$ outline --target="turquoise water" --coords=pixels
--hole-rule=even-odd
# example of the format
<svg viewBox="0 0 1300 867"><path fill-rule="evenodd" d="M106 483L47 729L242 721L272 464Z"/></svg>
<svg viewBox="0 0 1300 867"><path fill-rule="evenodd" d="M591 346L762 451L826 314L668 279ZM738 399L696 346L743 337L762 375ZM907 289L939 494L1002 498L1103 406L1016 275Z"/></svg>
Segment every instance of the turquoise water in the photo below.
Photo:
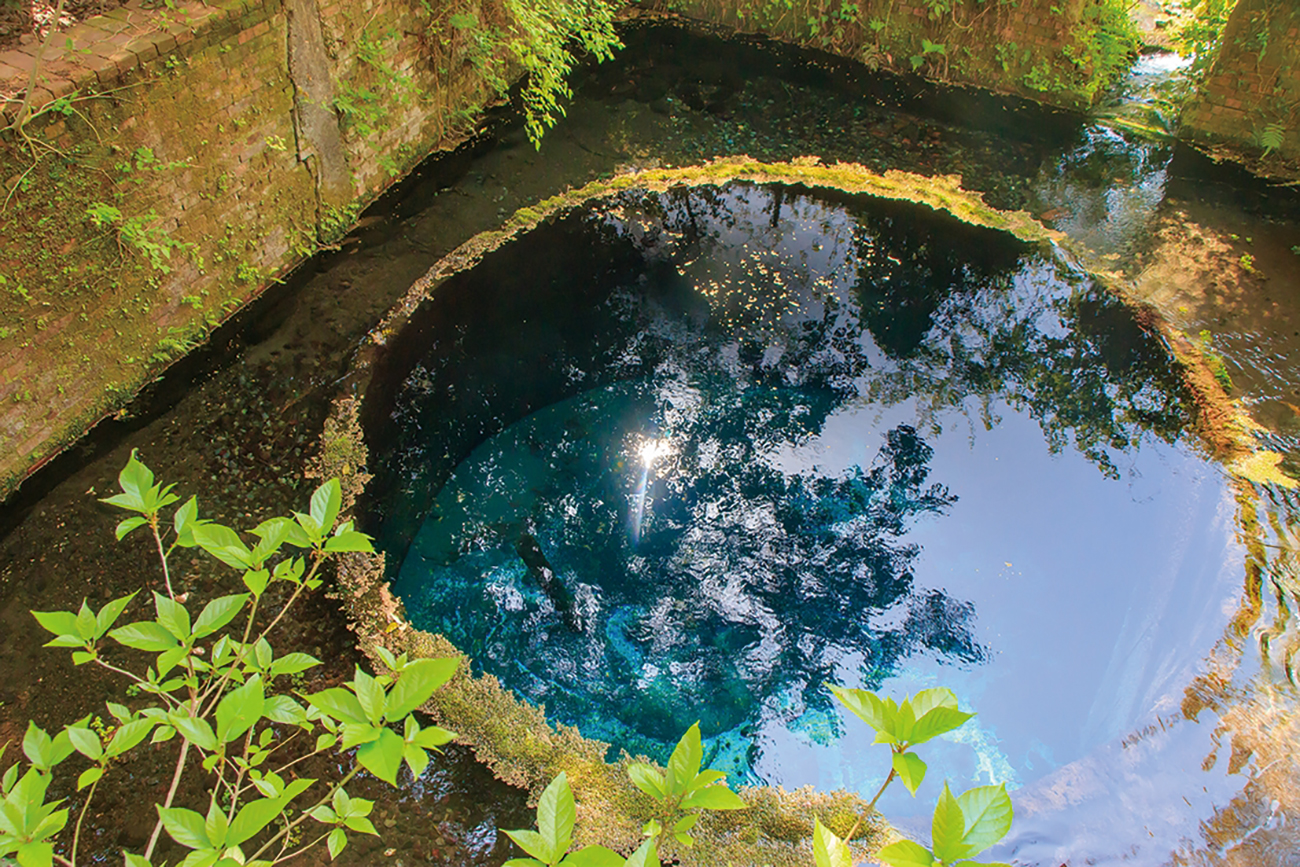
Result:
<svg viewBox="0 0 1300 867"><path fill-rule="evenodd" d="M416 625L447 634L483 670L588 735L661 760L682 730L699 719L714 763L738 781L874 790L888 768L862 725L839 715L823 685L828 680L898 693L947 684L981 716L927 753L934 770L915 803L899 788L882 806L893 819L921 813L946 776L957 785L1002 781L1027 792L1170 710L1220 635L1241 581L1230 488L1217 470L1199 458L1184 433L1192 409L1163 348L1112 297L1046 254L915 206L857 200L776 186L736 186L623 196L543 226L442 287L399 342L400 381L383 424L375 511L398 591Z"/></svg>

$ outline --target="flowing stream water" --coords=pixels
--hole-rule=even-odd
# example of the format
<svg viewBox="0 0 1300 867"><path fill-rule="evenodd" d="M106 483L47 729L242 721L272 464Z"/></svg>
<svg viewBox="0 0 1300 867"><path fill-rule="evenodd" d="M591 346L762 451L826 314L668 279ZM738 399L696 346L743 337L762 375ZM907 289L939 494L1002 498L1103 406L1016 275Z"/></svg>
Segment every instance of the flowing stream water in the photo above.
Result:
<svg viewBox="0 0 1300 867"><path fill-rule="evenodd" d="M655 756L693 719L706 719L714 758L737 778L868 790L881 778L881 749L825 700L826 678L898 691L949 684L981 714L960 736L933 745L928 787L915 802L897 790L881 806L902 827L926 838L925 804L945 775L964 786L996 779L1016 787L1017 823L1001 855L1025 864L1296 864L1296 703L1288 656L1296 644L1293 506L1284 492L1265 489L1255 513L1244 513L1231 479L1201 456L1188 426L1194 411L1160 343L1073 265L917 209L779 187L740 186L613 200L547 225L438 294L393 427L376 450L394 496L366 520L402 567L393 573L416 621L446 629L481 665L591 733ZM300 467L349 352L385 308L439 256L516 208L625 164L687 164L733 152L778 160L808 154L930 173L958 172L996 206L1028 208L1091 249L1095 263L1134 273L1137 287L1191 335L1207 334L1270 447L1293 457L1300 428L1296 200L1215 168L1180 146L1133 134L1132 105L1155 104L1148 76L1168 75L1147 59L1120 100L1092 121L978 94L871 76L821 56L658 26L630 30L626 52L582 77L568 119L533 153L516 123L420 171L336 254L316 260L285 292L221 334L225 359L106 431L7 507L0 550L1 727L78 717L122 696L120 683L70 680L24 614L136 589L143 560L105 547L111 520L95 505L132 447L221 517L249 522L301 504ZM498 864L510 853L494 829L528 822L521 799L460 756L393 797L370 788L386 844L345 854L365 864L390 844L439 864ZM323 607L296 635L306 649L350 667L349 640ZM177 582L210 593L218 580L196 563ZM78 562L78 581L62 581L54 562ZM139 833L129 821L105 851ZM543 567L559 575L559 587L536 580Z"/></svg>

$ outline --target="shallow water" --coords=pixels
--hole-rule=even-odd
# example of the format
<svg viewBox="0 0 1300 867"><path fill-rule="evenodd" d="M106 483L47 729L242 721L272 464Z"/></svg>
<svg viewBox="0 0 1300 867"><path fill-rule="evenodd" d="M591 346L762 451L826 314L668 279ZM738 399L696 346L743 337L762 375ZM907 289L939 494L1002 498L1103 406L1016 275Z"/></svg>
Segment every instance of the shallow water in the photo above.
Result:
<svg viewBox="0 0 1300 867"><path fill-rule="evenodd" d="M1038 857L1065 818L1043 798L1083 766L1114 772L1124 738L1177 717L1186 685L1202 673L1241 596L1241 549L1233 487L1184 434L1191 407L1162 349L1117 302L1068 269L1005 238L908 205L856 202L787 188L742 186L629 196L541 228L440 288L405 341L430 350L414 363L398 395L380 461L384 544L413 622L448 635L484 670L587 734L662 760L680 731L701 719L712 763L742 782L850 788L869 796L885 777L879 748L857 720L843 721L821 684L829 680L898 693L946 684L981 715L960 733L923 751L936 770L913 802L900 788L881 803L892 820L923 823L944 776L963 786L1006 781L1031 819L1018 825L1020 857ZM1205 726L1187 747L1157 749L1166 779L1142 805L1149 809L1202 784L1200 765ZM1167 854L1196 823L1190 813L1157 839Z"/></svg>

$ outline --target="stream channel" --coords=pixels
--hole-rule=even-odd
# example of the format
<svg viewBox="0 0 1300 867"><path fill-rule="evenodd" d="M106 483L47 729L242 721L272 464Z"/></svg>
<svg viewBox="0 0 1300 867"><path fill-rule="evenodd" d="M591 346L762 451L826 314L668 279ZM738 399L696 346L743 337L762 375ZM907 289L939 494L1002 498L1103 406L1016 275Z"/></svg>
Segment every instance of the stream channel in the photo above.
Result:
<svg viewBox="0 0 1300 867"><path fill-rule="evenodd" d="M663 761L675 736L701 719L712 761L736 782L874 790L883 777L884 749L827 701L823 680L902 692L949 685L979 717L923 751L931 773L915 801L897 785L880 805L892 822L925 840L937 786L1007 782L1017 806L1016 826L991 856L1024 864L1300 864L1298 766L1288 747L1300 733L1290 656L1297 644L1293 495L1267 485L1249 491L1209 459L1193 428L1197 408L1160 339L1073 262L916 206L791 187L735 185L616 196L548 222L444 285L399 339L409 355L368 430L379 478L362 524L377 536L414 623L447 634L476 664L588 734ZM120 684L70 676L63 658L40 647L28 611L110 599L138 586L148 553L108 543L112 519L99 504L131 448L215 515L247 524L298 507L310 487L299 478L348 357L385 310L439 257L520 207L627 166L688 165L729 153L776 161L807 155L929 174L958 173L993 206L1028 209L1084 247L1089 266L1120 272L1179 329L1212 347L1267 446L1300 468L1300 198L1133 129L1161 126L1159 96L1179 86L1169 58L1143 58L1114 101L1089 119L980 93L879 76L813 53L659 25L631 26L616 60L580 74L568 116L533 152L516 117L500 112L480 139L430 161L370 211L339 251L320 255L139 401L27 485L0 513L0 737L98 711ZM395 795L370 785L383 842L350 846L342 860L454 864L500 864L511 848L494 829L530 823L522 800L456 749ZM294 627L293 640L344 675L356 659L346 630L322 599ZM148 834L129 787L104 795L104 852ZM215 571L196 559L175 580L205 595L220 588ZM539 562L564 579L563 596L534 581ZM156 787L164 773L141 765L134 779ZM76 562L74 582L53 569Z"/></svg>

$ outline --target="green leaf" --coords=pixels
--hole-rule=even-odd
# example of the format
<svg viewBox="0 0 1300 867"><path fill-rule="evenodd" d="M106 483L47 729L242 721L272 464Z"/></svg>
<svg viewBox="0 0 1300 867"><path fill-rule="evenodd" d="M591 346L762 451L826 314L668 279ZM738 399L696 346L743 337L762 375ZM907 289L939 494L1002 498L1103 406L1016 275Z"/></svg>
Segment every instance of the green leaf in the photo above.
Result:
<svg viewBox="0 0 1300 867"><path fill-rule="evenodd" d="M266 698L263 710L263 716L273 722L284 724L301 725L306 722L306 712L295 700L288 696L278 695Z"/></svg>
<svg viewBox="0 0 1300 867"><path fill-rule="evenodd" d="M457 737L456 733L434 726L429 726L422 729L415 735L406 739L410 743L425 749L435 749L450 742Z"/></svg>
<svg viewBox="0 0 1300 867"><path fill-rule="evenodd" d="M944 786L934 812L932 823L932 843L934 856L945 863L951 863L964 858L971 853L968 847L963 841L966 828L964 815L958 801L953 796L945 780Z"/></svg>
<svg viewBox="0 0 1300 867"><path fill-rule="evenodd" d="M296 674L321 664L321 661L308 654L299 652L292 652L276 660L269 666L268 673L271 677Z"/></svg>
<svg viewBox="0 0 1300 867"><path fill-rule="evenodd" d="M966 829L961 842L969 848L963 857L970 857L978 854L1001 840L1009 832L1013 819L1013 805L1004 785L978 787L963 793L957 800L964 818Z"/></svg>
<svg viewBox="0 0 1300 867"><path fill-rule="evenodd" d="M79 775L77 783L77 790L80 791L99 780L103 776L104 770L101 766L94 766L85 770Z"/></svg>
<svg viewBox="0 0 1300 867"><path fill-rule="evenodd" d="M52 739L48 734L32 722L30 720L22 744L23 752L30 762L39 769L46 770L53 766L54 752Z"/></svg>
<svg viewBox="0 0 1300 867"><path fill-rule="evenodd" d="M31 842L16 845L16 858L20 867L50 867L53 863L53 845L45 842Z"/></svg>
<svg viewBox="0 0 1300 867"><path fill-rule="evenodd" d="M103 748L99 735L88 728L83 726L70 726L66 730L73 747L80 753L93 761L98 761L103 755Z"/></svg>
<svg viewBox="0 0 1300 867"><path fill-rule="evenodd" d="M107 603L96 615L96 621L95 638L98 639L104 636L138 593L134 592L128 595Z"/></svg>
<svg viewBox="0 0 1300 867"><path fill-rule="evenodd" d="M209 723L204 719L174 713L168 715L168 721L181 735L186 741L207 752L214 752L218 746L217 738Z"/></svg>
<svg viewBox="0 0 1300 867"><path fill-rule="evenodd" d="M541 861L534 858L512 858L503 863L502 867L549 867ZM506 833L509 834L508 830Z"/></svg>
<svg viewBox="0 0 1300 867"><path fill-rule="evenodd" d="M570 854L560 863L572 867L623 867L625 862L623 858L612 850L600 845L589 845Z"/></svg>
<svg viewBox="0 0 1300 867"><path fill-rule="evenodd" d="M540 799L537 812L539 832L550 847L553 854L552 863L568 850L572 842L572 834L576 818L576 806L574 797L565 772L561 771L544 790Z"/></svg>
<svg viewBox="0 0 1300 867"><path fill-rule="evenodd" d="M385 711L385 699L384 690L377 680L357 667L352 683L358 700L370 723L377 725L383 720Z"/></svg>
<svg viewBox="0 0 1300 867"><path fill-rule="evenodd" d="M142 856L127 852L124 849L123 854L125 867L152 867L150 861Z"/></svg>
<svg viewBox="0 0 1300 867"><path fill-rule="evenodd" d="M212 844L208 839L205 820L199 813L185 808L166 808L156 806L164 828L176 843L191 849L211 848Z"/></svg>
<svg viewBox="0 0 1300 867"><path fill-rule="evenodd" d="M257 564L253 562L251 552L233 529L213 522L206 522L201 525L193 527L193 536L196 543L211 555L234 568L244 570L256 568Z"/></svg>
<svg viewBox="0 0 1300 867"><path fill-rule="evenodd" d="M105 757L114 758L127 752L143 741L156 725L156 721L149 719L141 719L123 723L117 728L105 749Z"/></svg>
<svg viewBox="0 0 1300 867"><path fill-rule="evenodd" d="M397 722L427 702L434 692L451 678L459 664L459 657L436 659L421 659L408 664L401 672L396 683L388 693L385 706L385 719L390 722Z"/></svg>
<svg viewBox="0 0 1300 867"><path fill-rule="evenodd" d="M403 754L404 759L411 771L413 776L417 778L422 774L429 764L429 759L427 753L421 748L412 744L408 743L404 745Z"/></svg>
<svg viewBox="0 0 1300 867"><path fill-rule="evenodd" d="M156 620L160 624L179 641L183 641L191 636L191 620L188 612L182 604L154 591L153 595L157 615Z"/></svg>
<svg viewBox="0 0 1300 867"><path fill-rule="evenodd" d="M218 805L214 799L210 804L209 810L205 820L205 830L213 848L224 848L229 825L224 812Z"/></svg>
<svg viewBox="0 0 1300 867"><path fill-rule="evenodd" d="M654 839L653 838L643 842L639 848L626 860L625 867L661 867Z"/></svg>
<svg viewBox="0 0 1300 867"><path fill-rule="evenodd" d="M110 638L125 646L148 652L158 652L167 650L178 646L178 642L172 633L158 623L151 621L140 621L112 630L109 634Z"/></svg>
<svg viewBox="0 0 1300 867"><path fill-rule="evenodd" d="M873 693L865 690L845 688L828 683L829 689L842 704L878 733L887 732L890 716L884 702Z"/></svg>
<svg viewBox="0 0 1300 867"><path fill-rule="evenodd" d="M698 722L691 726L678 742L668 762L666 781L668 791L672 794L684 793L699 772L703 757L702 742Z"/></svg>
<svg viewBox="0 0 1300 867"><path fill-rule="evenodd" d="M933 854L926 848L910 840L902 840L883 847L876 853L876 858L892 867L931 867L935 862Z"/></svg>
<svg viewBox="0 0 1300 867"><path fill-rule="evenodd" d="M219 597L208 602L193 625L193 637L197 639L208 636L227 625L242 609L248 598L248 594L241 593Z"/></svg>
<svg viewBox="0 0 1300 867"><path fill-rule="evenodd" d="M327 846L331 860L336 858L340 852L344 849L347 843L346 833L340 828L335 828L329 834L327 838Z"/></svg>
<svg viewBox="0 0 1300 867"><path fill-rule="evenodd" d="M225 842L226 846L237 846L254 836L275 819L287 805L287 800L279 798L264 798L244 804L239 810L226 835Z"/></svg>
<svg viewBox="0 0 1300 867"><path fill-rule="evenodd" d="M955 708L943 707L938 707L931 710L914 722L906 739L909 744L919 744L929 740L936 736L957 729L976 714L959 711Z"/></svg>
<svg viewBox="0 0 1300 867"><path fill-rule="evenodd" d="M76 615L67 611L44 612L32 611L31 613L42 627L56 636L70 635L74 636L77 634Z"/></svg>
<svg viewBox="0 0 1300 867"><path fill-rule="evenodd" d="M334 535L327 539L324 548L327 553L363 552L368 553L373 552L372 540L366 534L353 530L349 530Z"/></svg>
<svg viewBox="0 0 1300 867"><path fill-rule="evenodd" d="M351 816L344 819L344 825L350 830L368 834L378 836L377 830L371 821L365 817L357 816Z"/></svg>
<svg viewBox="0 0 1300 867"><path fill-rule="evenodd" d="M367 717L360 703L352 692L340 687L336 687L306 696L307 703L321 712L341 721L359 724L367 723Z"/></svg>
<svg viewBox="0 0 1300 867"><path fill-rule="evenodd" d="M402 762L405 744L397 734L386 728L381 731L379 738L358 748L356 756L359 763L378 778L396 786L396 775Z"/></svg>
<svg viewBox="0 0 1300 867"><path fill-rule="evenodd" d="M506 834L527 853L535 858L543 865L554 865L559 859L559 853L554 853L549 843L540 833L530 830L505 830Z"/></svg>
<svg viewBox="0 0 1300 867"><path fill-rule="evenodd" d="M246 587L252 592L255 597L260 597L265 590L269 583L270 577L270 573L264 569L258 570L246 570L243 575L243 581Z"/></svg>
<svg viewBox="0 0 1300 867"><path fill-rule="evenodd" d="M819 818L815 818L813 844L816 867L853 867L853 860L850 850L846 843L822 825Z"/></svg>
<svg viewBox="0 0 1300 867"><path fill-rule="evenodd" d="M746 809L748 805L736 794L724 785L720 784L706 787L688 796L682 800L680 805L682 809L703 809L719 811L726 810Z"/></svg>
<svg viewBox="0 0 1300 867"><path fill-rule="evenodd" d="M145 517L137 515L125 519L118 523L115 529L115 537L119 541L132 531L137 528L148 523Z"/></svg>
<svg viewBox="0 0 1300 867"><path fill-rule="evenodd" d="M320 486L312 495L309 509L311 518L317 523L323 532L327 532L332 528L341 505L341 488L338 478L329 480Z"/></svg>
<svg viewBox="0 0 1300 867"><path fill-rule="evenodd" d="M76 625L76 634L84 642L92 641L95 637L96 619L94 613L84 598L75 619Z"/></svg>
<svg viewBox="0 0 1300 867"><path fill-rule="evenodd" d="M260 676L254 675L243 685L227 693L218 704L216 710L216 733L220 741L228 743L242 735L260 719L263 712L265 700L263 683Z"/></svg>
<svg viewBox="0 0 1300 867"><path fill-rule="evenodd" d="M893 768L911 794L915 796L917 788L922 784L927 768L926 764L914 752L900 753L893 754Z"/></svg>
<svg viewBox="0 0 1300 867"><path fill-rule="evenodd" d="M657 801L663 801L667 798L666 782L663 774L646 764L642 763L634 763L628 766L628 773L629 777L636 787Z"/></svg>
<svg viewBox="0 0 1300 867"><path fill-rule="evenodd" d="M173 517L173 525L176 535L176 543L181 547L192 548L197 544L193 537L193 529L197 521L197 500L196 496L191 496L185 503L176 510Z"/></svg>

